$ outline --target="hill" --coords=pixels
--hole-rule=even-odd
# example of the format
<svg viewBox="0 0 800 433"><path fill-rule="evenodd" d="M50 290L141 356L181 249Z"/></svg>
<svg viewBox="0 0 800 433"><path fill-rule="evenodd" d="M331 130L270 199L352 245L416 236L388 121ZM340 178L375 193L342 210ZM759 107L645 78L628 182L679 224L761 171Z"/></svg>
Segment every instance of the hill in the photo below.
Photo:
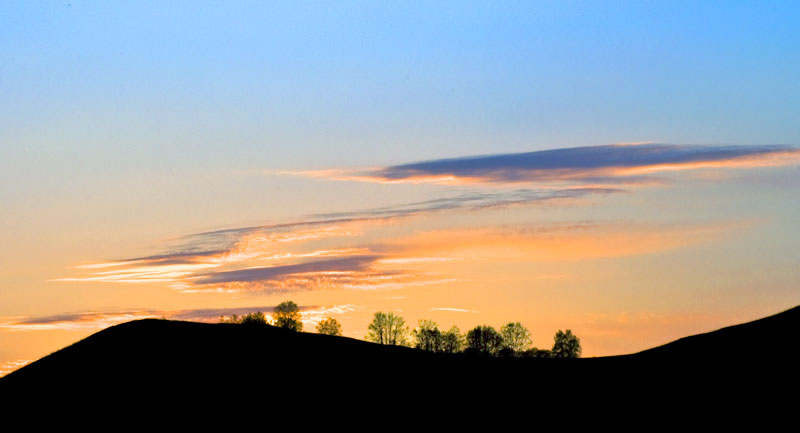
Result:
<svg viewBox="0 0 800 433"><path fill-rule="evenodd" d="M636 392L652 393L656 390L701 386L722 393L737 389L743 384L764 388L776 383L797 383L797 332L800 327L800 306L782 313L755 321L681 339L663 346L630 355L569 360L541 359L505 359L431 353L408 348L383 346L349 338L294 332L270 326L198 323L152 319L133 321L108 328L22 368L0 379L0 396L46 390L49 395L68 396L80 391L119 396L132 392L160 393L169 390L186 395L259 395L266 398L296 400L317 392L339 393L344 390L369 395L380 389L407 396L419 395L422 389L440 396L499 395L513 389L546 390L540 398L601 390L607 395Z"/></svg>
<svg viewBox="0 0 800 433"><path fill-rule="evenodd" d="M720 329L715 331L682 338L673 342L634 354L639 359L660 359L672 362L683 360L694 362L716 362L724 360L735 363L746 364L755 362L788 363L796 364L799 360L800 348L797 343L800 335L800 305L775 315L749 322Z"/></svg>

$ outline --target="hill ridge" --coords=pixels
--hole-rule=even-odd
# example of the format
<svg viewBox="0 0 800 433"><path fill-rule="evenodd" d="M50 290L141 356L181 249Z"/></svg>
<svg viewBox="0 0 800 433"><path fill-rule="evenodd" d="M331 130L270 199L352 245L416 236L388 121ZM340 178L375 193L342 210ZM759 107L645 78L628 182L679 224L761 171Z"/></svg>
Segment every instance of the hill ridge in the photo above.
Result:
<svg viewBox="0 0 800 433"><path fill-rule="evenodd" d="M546 359L491 358L458 354L438 354L405 347L385 346L351 338L296 332L267 325L214 324L156 319L142 319L109 327L26 366L0 379L0 395L47 387L51 390L104 389L116 390L173 388L191 392L223 392L241 386L259 389L349 388L366 391L382 383L410 396L435 383L438 388L456 394L483 392L504 392L514 386L553 389L644 389L644 383L651 387L670 387L676 384L711 383L724 390L734 370L740 379L752 376L751 384L758 385L766 376L776 380L797 380L798 348L793 344L800 326L800 305L771 316L697 335L685 337L667 344L629 355L564 360ZM751 348L756 342L782 349L763 352Z"/></svg>

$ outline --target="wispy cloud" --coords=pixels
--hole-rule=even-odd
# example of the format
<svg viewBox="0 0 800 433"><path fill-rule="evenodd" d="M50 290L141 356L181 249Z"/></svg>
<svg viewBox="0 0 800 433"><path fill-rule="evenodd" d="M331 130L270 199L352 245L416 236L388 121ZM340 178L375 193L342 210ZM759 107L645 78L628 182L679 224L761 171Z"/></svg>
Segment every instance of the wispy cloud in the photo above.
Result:
<svg viewBox="0 0 800 433"><path fill-rule="evenodd" d="M459 257L469 257L473 260L493 261L523 260L540 262L599 259L646 254L676 249L720 239L754 225L757 221L735 221L716 223L651 224L643 223L594 223L556 224L532 226L516 226L437 230L419 233L403 238L399 238L385 242L381 248L399 255L430 254L446 254ZM560 274L530 277L532 278L551 279L566 277Z"/></svg>
<svg viewBox="0 0 800 433"><path fill-rule="evenodd" d="M330 275L347 274L353 272L363 272L372 263L376 260L378 256L357 256L314 261L305 263L289 265L253 268L231 271L200 274L194 282L198 284L215 284L233 282L248 282L280 279L287 276L302 274L311 274L324 273Z"/></svg>
<svg viewBox="0 0 800 433"><path fill-rule="evenodd" d="M365 233L388 223L437 214L545 204L569 203L591 197L600 197L625 191L620 186L652 181L651 173L705 167L752 167L797 161L800 151L796 147L780 145L748 146L717 146L642 144L568 148L534 152L436 160L372 169L353 174L352 179L391 182L411 182L448 179L457 183L502 184L536 183L525 188L473 188L451 195L434 199L352 211L311 215L293 222L232 228L196 233L173 240L158 254L80 265L77 274L54 281L121 283L165 283L182 292L228 292L255 291L278 293L301 290L398 288L451 281L449 277L407 268L459 258L446 252L463 248L481 249L484 256L495 244L501 251L518 251L533 259L612 257L646 252L697 242L715 231L711 228L651 229L634 225L615 231L605 227L589 234L575 234L587 227L528 226L507 234L508 229L490 229L446 230L398 239L367 243ZM556 237L541 230L560 230Z"/></svg>
<svg viewBox="0 0 800 433"><path fill-rule="evenodd" d="M185 256L186 264L163 264L163 258L130 260L122 260L119 265L112 268L104 267L81 267L90 270L88 275L61 278L53 281L127 283L144 283L167 282L173 289L187 293L206 292L251 292L280 293L296 291L332 289L351 289L364 290L387 289L438 283L444 281L440 276L431 273L385 268L389 266L408 263L402 258L394 258L383 253L375 253L366 248L344 248L304 252L277 252L270 250L259 253L240 255L231 260L232 253L224 252L225 260L220 260L220 256ZM435 258L407 258L412 262L429 262Z"/></svg>
<svg viewBox="0 0 800 433"><path fill-rule="evenodd" d="M31 363L34 360L24 359L20 359L18 360L8 361L0 363L0 377L2 377Z"/></svg>
<svg viewBox="0 0 800 433"><path fill-rule="evenodd" d="M315 307L302 312L301 317L302 315L301 321L303 322L304 330L307 332L313 332L317 324L324 319L328 317L345 316L350 312L362 309L361 307L350 304L339 305L326 307Z"/></svg>
<svg viewBox="0 0 800 433"><path fill-rule="evenodd" d="M335 213L313 215L318 218L342 219L344 218L355 219L392 218L428 214L441 211L462 210L477 210L517 205L530 205L561 200L577 199L593 195L604 195L622 192L620 188L600 187L576 187L572 188L557 188L519 189L508 191L494 192L476 191L435 199L386 207L374 208L359 211Z"/></svg>
<svg viewBox="0 0 800 433"><path fill-rule="evenodd" d="M317 290L337 288L359 289L366 290L418 284L427 279L423 276L413 273L394 270L376 270L372 265L382 256L376 255L364 255L360 256L341 257L287 265L249 268L230 271L213 272L198 274L189 279L192 291L216 290L220 288L232 291L261 291L273 293L307 290Z"/></svg>
<svg viewBox="0 0 800 433"><path fill-rule="evenodd" d="M723 146L652 144L631 145L609 145L555 149L522 153L461 157L433 160L362 170L330 170L293 172L300 175L346 180L387 183L430 183L463 184L497 183L504 184L567 182L600 185L647 182L651 180L647 175L658 172L704 168L752 167L797 162L800 157L800 149L794 146L782 145L734 145Z"/></svg>
<svg viewBox="0 0 800 433"><path fill-rule="evenodd" d="M243 227L197 233L177 239L165 252L148 256L134 257L77 266L78 274L52 280L62 282L91 282L136 284L149 283L167 283L174 289L184 292L230 292L257 291L275 293L304 290L345 288L364 290L387 289L440 283L453 280L436 274L401 269L406 265L457 260L451 257L422 255L394 255L388 250L376 252L373 246L353 246L320 249L308 248L313 242L328 239L354 240L373 227L378 227L388 221L457 210L475 210L572 200L592 195L612 194L620 190L609 188L567 188L563 189L521 189L497 192L476 191L443 198L351 212L317 215L292 223Z"/></svg>
<svg viewBox="0 0 800 433"><path fill-rule="evenodd" d="M362 290L395 289L456 281L453 276L431 271L441 264L470 260L497 261L522 259L529 261L580 260L628 256L670 250L719 239L730 233L754 225L756 221L740 221L713 223L654 224L625 222L589 222L448 229L440 229L380 240L364 247L279 253L270 249L263 251L235 246L221 255L182 256L183 264L162 264L163 255L155 256L151 265L146 258L121 261L119 267L84 267L88 275L63 278L58 281L75 281L129 283L168 282L173 289L187 293L204 292L234 293L239 292L270 293L287 293L299 291L343 289ZM559 274L531 278L564 278Z"/></svg>
<svg viewBox="0 0 800 433"><path fill-rule="evenodd" d="M477 311L465 309L449 307L434 307L429 309L431 310L429 311L442 311L451 312L470 313L477 313Z"/></svg>

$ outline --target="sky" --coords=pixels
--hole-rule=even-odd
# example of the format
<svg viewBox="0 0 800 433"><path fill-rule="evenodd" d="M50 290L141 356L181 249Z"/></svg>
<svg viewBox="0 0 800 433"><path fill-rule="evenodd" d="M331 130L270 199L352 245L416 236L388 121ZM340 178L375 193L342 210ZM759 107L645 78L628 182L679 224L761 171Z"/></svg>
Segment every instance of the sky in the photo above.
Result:
<svg viewBox="0 0 800 433"><path fill-rule="evenodd" d="M585 357L631 353L689 335L776 313L800 304L800 199L800 35L796 30L800 6L787 2L498 2L7 2L0 4L0 318L0 375L111 325L144 316L216 322L219 316L266 310L289 298L301 306L307 331L325 315L341 321L345 336L362 338L375 311L394 311L413 328L421 318L462 329L520 321L531 331L534 347L549 348L558 329L571 329L581 340Z"/></svg>

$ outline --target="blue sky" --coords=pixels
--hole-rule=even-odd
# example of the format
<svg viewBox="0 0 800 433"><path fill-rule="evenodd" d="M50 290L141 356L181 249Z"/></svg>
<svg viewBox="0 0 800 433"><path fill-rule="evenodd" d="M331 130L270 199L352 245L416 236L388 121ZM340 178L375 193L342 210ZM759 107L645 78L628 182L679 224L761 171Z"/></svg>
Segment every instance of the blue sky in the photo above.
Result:
<svg viewBox="0 0 800 433"><path fill-rule="evenodd" d="M0 38L3 49L0 90L6 101L1 123L7 139L49 131L60 135L72 150L98 160L123 151L132 165L151 164L156 151L180 168L210 160L280 168L321 167L336 163L389 163L443 156L636 141L766 144L797 143L800 128L791 120L799 105L796 17L799 7L791 2L762 5L749 2L704 3L698 2L557 2L527 2L505 5L456 2L431 6L401 2L376 5L372 2L263 4L231 2L43 3L5 3ZM338 149L344 145L355 151L345 159Z"/></svg>
<svg viewBox="0 0 800 433"><path fill-rule="evenodd" d="M2 2L0 12L0 326L23 317L98 317L111 310L137 314L272 305L284 300L275 293L189 293L174 281L114 285L81 267L179 252L208 230L229 230L224 257L245 254L242 262L209 262L199 255L182 276L219 272L238 276L242 267L262 266L261 276L333 263L378 278L403 277L389 293L307 290L293 296L304 307L335 306L350 336L358 336L374 309L405 308L410 322L437 307L435 319L467 325L506 317L479 307L503 299L515 314L530 314L535 337L551 333L561 317L587 336L587 354L620 353L771 312L797 302L796 242L800 179L796 162L730 158L732 151L764 156L776 149L795 151L800 141L800 35L796 30L800 9L796 2L435 2L63 2ZM666 143L662 165L680 162L675 155L720 152L712 164L664 168L641 165L636 172L593 159L590 146L640 142ZM76 339L76 334L12 334L0 328L0 363L40 356ZM579 178L532 171L543 150L570 157L570 165L595 169ZM491 165L491 182L473 182L463 164L511 160L528 152L534 166ZM450 158L457 185L394 173L416 166L415 176ZM597 147L629 162L657 147ZM638 316L642 327L600 331L596 323L621 323ZM484 238L491 254L457 241L462 237ZM502 296L486 298L479 288L492 283L506 286ZM586 284L596 280L618 303L600 299ZM271 255L259 248L313 238ZM347 215L358 224L332 224L329 215ZM548 291L545 281L566 297L560 305ZM456 310L476 311L466 319L444 314ZM295 231L242 230L279 225ZM652 293L633 292L644 282L653 282ZM531 233L558 233L561 244ZM315 231L303 227L314 216L322 220ZM305 290L323 280L294 281ZM380 224L363 216L391 215ZM576 254L568 248L584 248L592 253ZM359 285L342 277L339 286ZM565 180L596 184L552 184ZM509 236L525 240L509 246ZM708 259L699 271L691 264Z"/></svg>

